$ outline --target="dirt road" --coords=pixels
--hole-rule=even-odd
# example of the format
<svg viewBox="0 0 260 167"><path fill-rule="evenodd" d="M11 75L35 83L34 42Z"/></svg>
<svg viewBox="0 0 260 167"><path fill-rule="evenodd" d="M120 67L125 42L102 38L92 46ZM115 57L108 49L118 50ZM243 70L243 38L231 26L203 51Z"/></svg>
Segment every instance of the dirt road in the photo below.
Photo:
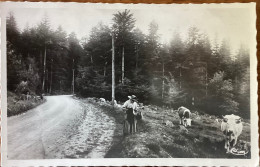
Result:
<svg viewBox="0 0 260 167"><path fill-rule="evenodd" d="M82 103L70 96L47 96L46 98L47 102L21 115L8 118L8 159L40 159L63 158L99 158L104 157L107 151L109 150L114 132L114 120L110 118L99 110L92 104Z"/></svg>

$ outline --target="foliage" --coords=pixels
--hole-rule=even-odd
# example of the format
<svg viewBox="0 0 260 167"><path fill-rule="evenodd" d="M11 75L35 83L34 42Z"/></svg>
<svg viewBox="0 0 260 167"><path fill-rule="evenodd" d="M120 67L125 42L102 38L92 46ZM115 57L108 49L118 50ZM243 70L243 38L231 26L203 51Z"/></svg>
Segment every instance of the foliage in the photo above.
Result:
<svg viewBox="0 0 260 167"><path fill-rule="evenodd" d="M135 20L132 13L131 14L129 9L128 11L127 9L122 12L117 12L119 13L114 14L113 21L114 22L113 26L114 32L117 37L118 41L122 44L120 45L124 45L125 40L126 40L129 35L129 34L133 29L135 25Z"/></svg>
<svg viewBox="0 0 260 167"><path fill-rule="evenodd" d="M7 18L7 89L18 94L24 93L37 94L45 93L52 94L68 94L72 92L73 79L75 82L75 92L83 96L103 97L111 100L112 68L111 63L112 33L115 38L115 58L116 100L125 101L128 95L135 94L140 102L175 107L182 105L208 113L219 114L235 113L248 118L250 114L250 91L249 50L242 44L236 54L232 53L228 40L223 39L221 43L211 42L207 34L202 32L199 28L193 26L188 28L186 34L181 34L176 30L169 44L162 44L159 32L160 28L156 21L152 21L147 28L148 34L144 34L140 29L136 28L136 20L130 10L116 12L112 17L112 27L103 23L99 23L80 41L74 32L67 34L60 25L57 29L52 29L50 19L46 16L35 26L26 26L24 30L18 29L14 14L10 13Z"/></svg>
<svg viewBox="0 0 260 167"><path fill-rule="evenodd" d="M233 88L231 80L224 80L224 72L216 72L213 78L211 80L210 78L209 87L209 96L207 102L206 101L207 108L209 111L208 112L219 115L223 114L227 114L236 113L238 110L238 104L237 102L233 100L234 96L232 90L233 92Z"/></svg>
<svg viewBox="0 0 260 167"><path fill-rule="evenodd" d="M36 99L23 100L16 94L9 91L7 93L7 103L8 101L7 108L7 116L9 117L15 115L21 114L43 103L46 100L34 100Z"/></svg>

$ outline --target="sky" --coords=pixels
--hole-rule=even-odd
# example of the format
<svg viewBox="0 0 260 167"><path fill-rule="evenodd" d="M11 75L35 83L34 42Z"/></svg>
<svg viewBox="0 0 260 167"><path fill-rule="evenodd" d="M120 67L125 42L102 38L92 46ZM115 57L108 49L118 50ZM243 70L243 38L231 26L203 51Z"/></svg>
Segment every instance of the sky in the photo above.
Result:
<svg viewBox="0 0 260 167"><path fill-rule="evenodd" d="M254 25L255 25L252 9L247 6L235 5L155 5L148 5L144 6L132 5L107 5L74 4L72 5L61 6L55 5L41 5L41 7L33 5L29 7L10 8L7 10L13 12L20 30L24 29L27 25L32 26L36 26L46 14L49 18L51 26L54 31L60 24L67 33L75 32L78 38L80 39L89 35L92 28L100 22L110 25L112 25L112 19L114 14L125 9L130 9L131 12L136 20L136 27L146 34L148 33L149 25L151 21L157 22L159 26L159 32L161 43L169 43L175 32L179 32L184 40L188 29L191 26L196 26L204 33L208 34L211 41L215 41L216 36L219 41L226 38L230 43L231 47L234 51L242 44L249 45L255 38L253 31L255 31Z"/></svg>

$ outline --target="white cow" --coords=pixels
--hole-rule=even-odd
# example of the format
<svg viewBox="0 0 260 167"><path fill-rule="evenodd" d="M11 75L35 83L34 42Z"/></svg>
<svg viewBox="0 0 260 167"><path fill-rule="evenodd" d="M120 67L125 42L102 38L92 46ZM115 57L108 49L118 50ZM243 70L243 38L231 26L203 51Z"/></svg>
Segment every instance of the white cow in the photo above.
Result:
<svg viewBox="0 0 260 167"><path fill-rule="evenodd" d="M100 98L100 102L105 103L107 101L103 98Z"/></svg>
<svg viewBox="0 0 260 167"><path fill-rule="evenodd" d="M242 133L243 126L241 121L241 117L237 116L232 114L233 115L227 115L223 116L223 120L221 124L221 132L222 130L225 136L225 148L227 151L227 153L229 153L231 148L235 146L236 145L238 136Z"/></svg>
<svg viewBox="0 0 260 167"><path fill-rule="evenodd" d="M184 127L188 126L191 126L191 114L190 110L185 107L182 106L178 108L178 112L180 119L180 124L186 126Z"/></svg>

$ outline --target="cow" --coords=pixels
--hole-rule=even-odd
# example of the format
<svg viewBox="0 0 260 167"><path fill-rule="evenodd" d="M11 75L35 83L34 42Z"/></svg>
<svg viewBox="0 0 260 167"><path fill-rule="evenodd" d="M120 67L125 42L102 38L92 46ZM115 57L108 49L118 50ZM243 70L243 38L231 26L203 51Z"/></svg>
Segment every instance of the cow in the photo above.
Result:
<svg viewBox="0 0 260 167"><path fill-rule="evenodd" d="M103 103L107 102L106 101L104 98L100 98L100 102Z"/></svg>
<svg viewBox="0 0 260 167"><path fill-rule="evenodd" d="M182 106L178 108L178 112L180 119L180 124L186 126L184 127L191 126L191 114L190 110L185 107Z"/></svg>
<svg viewBox="0 0 260 167"><path fill-rule="evenodd" d="M222 116L223 118L223 120L221 124L221 131L224 133L225 137L225 144L224 148L225 148L227 153L229 153L231 148L235 146L237 144L237 140L238 136L242 133L243 126L241 121L241 117L240 117L236 115L233 114L229 115Z"/></svg>

